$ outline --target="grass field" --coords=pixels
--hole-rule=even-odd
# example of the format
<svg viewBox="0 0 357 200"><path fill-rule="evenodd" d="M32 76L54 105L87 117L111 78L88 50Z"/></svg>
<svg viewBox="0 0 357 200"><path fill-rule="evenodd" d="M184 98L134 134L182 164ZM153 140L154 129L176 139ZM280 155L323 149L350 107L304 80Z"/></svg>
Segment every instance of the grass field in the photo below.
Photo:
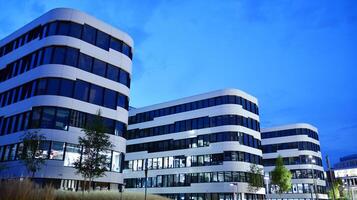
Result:
<svg viewBox="0 0 357 200"><path fill-rule="evenodd" d="M122 193L111 191L101 191L81 192L74 192L68 191L56 190L51 187L40 188L30 181L28 180L20 181L11 180L7 181L0 182L0 200L139 200L144 199L144 193L129 193L129 192L121 194ZM148 195L146 200L167 200L169 199L160 196L154 195Z"/></svg>

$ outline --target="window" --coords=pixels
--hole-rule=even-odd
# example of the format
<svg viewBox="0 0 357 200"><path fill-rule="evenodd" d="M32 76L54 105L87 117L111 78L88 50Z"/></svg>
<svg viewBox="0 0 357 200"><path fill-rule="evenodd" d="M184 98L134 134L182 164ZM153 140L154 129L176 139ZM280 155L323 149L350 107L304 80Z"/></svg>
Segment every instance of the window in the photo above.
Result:
<svg viewBox="0 0 357 200"><path fill-rule="evenodd" d="M115 151L113 151L112 161L111 164L112 162L111 170L115 172L119 172L121 171L120 167L121 163L120 164L121 158L120 153Z"/></svg>
<svg viewBox="0 0 357 200"><path fill-rule="evenodd" d="M116 92L112 90L106 89L105 88L104 95L104 102L103 106L106 107L114 109L116 109Z"/></svg>
<svg viewBox="0 0 357 200"><path fill-rule="evenodd" d="M66 151L64 161L64 166L69 166L73 167L75 162L79 160L81 155L81 149L79 145L71 144L67 144L66 149Z"/></svg>
<svg viewBox="0 0 357 200"><path fill-rule="evenodd" d="M79 100L86 101L88 100L89 92L89 87L90 87L89 83L83 82L85 81L77 80L75 84L74 98Z"/></svg>
<svg viewBox="0 0 357 200"><path fill-rule="evenodd" d="M41 115L41 108L34 108L32 114L31 124L31 128L39 128Z"/></svg>
<svg viewBox="0 0 357 200"><path fill-rule="evenodd" d="M127 72L123 70L120 70L120 78L119 82L127 86L129 86L129 76Z"/></svg>
<svg viewBox="0 0 357 200"><path fill-rule="evenodd" d="M57 22L52 22L51 24L50 22L48 29L47 36L55 35L56 33L57 26Z"/></svg>
<svg viewBox="0 0 357 200"><path fill-rule="evenodd" d="M55 128L57 129L64 130L68 130L68 126L69 120L70 111L68 109L58 108L57 108L55 124Z"/></svg>
<svg viewBox="0 0 357 200"><path fill-rule="evenodd" d="M86 24L84 24L83 31L82 39L87 42L93 44L95 44L96 34L96 29Z"/></svg>
<svg viewBox="0 0 357 200"><path fill-rule="evenodd" d="M122 43L122 53L126 55L131 58L131 50L130 46L126 45L128 44Z"/></svg>
<svg viewBox="0 0 357 200"><path fill-rule="evenodd" d="M89 102L90 103L91 103L98 105L102 105L103 95L103 88L99 86L95 85L91 85L90 89Z"/></svg>
<svg viewBox="0 0 357 200"><path fill-rule="evenodd" d="M43 128L52 128L54 124L55 114L55 108L53 108L47 107L49 108L44 108L42 114L41 123L40 127Z"/></svg>
<svg viewBox="0 0 357 200"><path fill-rule="evenodd" d="M66 79L62 79L61 81L59 94L62 96L68 97L72 97L73 93L73 88L74 82L71 80Z"/></svg>
<svg viewBox="0 0 357 200"><path fill-rule="evenodd" d="M110 47L115 50L121 52L122 48L122 42L112 37L111 40L111 42Z"/></svg>
<svg viewBox="0 0 357 200"><path fill-rule="evenodd" d="M80 53L79 58L79 62L78 66L79 68L88 72L91 72L92 66L92 62L93 58L87 55Z"/></svg>
<svg viewBox="0 0 357 200"><path fill-rule="evenodd" d="M106 77L109 79L113 80L114 81L118 81L119 72L119 68L116 67L112 65L108 64L107 67L107 73Z"/></svg>
<svg viewBox="0 0 357 200"><path fill-rule="evenodd" d="M106 72L106 63L100 60L96 59L94 59L93 69L93 73L97 75L102 76L104 77Z"/></svg>
<svg viewBox="0 0 357 200"><path fill-rule="evenodd" d="M50 159L57 160L63 160L64 151L64 147L65 143L64 142L60 142L52 141L50 157Z"/></svg>
<svg viewBox="0 0 357 200"><path fill-rule="evenodd" d="M57 95L59 93L60 79L56 78L51 78L49 79L48 80L47 90L46 94L49 95Z"/></svg>
<svg viewBox="0 0 357 200"><path fill-rule="evenodd" d="M50 141L40 141L39 146L36 152L35 158L40 158L47 159L49 155L49 153Z"/></svg>
<svg viewBox="0 0 357 200"><path fill-rule="evenodd" d="M122 107L123 108L127 109L128 105L127 97L123 95L119 94L118 97L118 106Z"/></svg>
<svg viewBox="0 0 357 200"><path fill-rule="evenodd" d="M109 35L101 31L97 31L96 43L96 47L97 46L103 49L108 50L109 50L109 39L110 39Z"/></svg>
<svg viewBox="0 0 357 200"><path fill-rule="evenodd" d="M66 50L67 54L66 52L65 64L71 66L75 66L76 68L77 64L78 56L78 51L77 49L68 47Z"/></svg>
<svg viewBox="0 0 357 200"><path fill-rule="evenodd" d="M53 50L53 47L46 47L44 51L42 64L47 64L51 63L51 59Z"/></svg>
<svg viewBox="0 0 357 200"><path fill-rule="evenodd" d="M64 64L65 52L65 48L63 47L55 47L54 53L52 61L53 64Z"/></svg>
<svg viewBox="0 0 357 200"><path fill-rule="evenodd" d="M70 24L69 36L77 38L81 38L82 30L82 25L72 22Z"/></svg>
<svg viewBox="0 0 357 200"><path fill-rule="evenodd" d="M70 26L68 25L70 25L69 22L63 21L62 21L58 23L58 29L57 34L60 35L67 35L69 31Z"/></svg>

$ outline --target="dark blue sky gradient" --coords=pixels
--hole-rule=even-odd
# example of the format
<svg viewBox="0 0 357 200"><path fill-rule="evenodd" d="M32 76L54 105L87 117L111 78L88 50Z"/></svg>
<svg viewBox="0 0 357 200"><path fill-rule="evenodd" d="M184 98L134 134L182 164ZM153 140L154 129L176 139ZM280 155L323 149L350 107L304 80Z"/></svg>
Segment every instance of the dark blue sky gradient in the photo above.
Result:
<svg viewBox="0 0 357 200"><path fill-rule="evenodd" d="M277 1L211 1L207 0L184 1L180 0L174 1L115 1L44 1L20 0L14 1L0 0L1 5L0 20L0 37L2 38L54 7L72 7L86 12L129 33L135 41L131 106L139 107L218 89L230 87L241 89L257 97L260 105L262 128L288 123L307 122L319 127L321 146L324 157L327 153L334 163L341 156L357 152L357 1L317 1L291 1L287 0Z"/></svg>

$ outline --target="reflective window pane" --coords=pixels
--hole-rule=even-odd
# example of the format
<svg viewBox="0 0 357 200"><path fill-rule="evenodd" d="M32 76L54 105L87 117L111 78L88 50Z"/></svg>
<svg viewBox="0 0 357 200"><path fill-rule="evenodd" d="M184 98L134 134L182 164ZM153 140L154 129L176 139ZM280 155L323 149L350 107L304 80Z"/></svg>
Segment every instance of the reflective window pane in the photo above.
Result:
<svg viewBox="0 0 357 200"><path fill-rule="evenodd" d="M79 100L86 101L88 100L89 92L89 83L83 82L85 81L77 80L75 84L74 98Z"/></svg>
<svg viewBox="0 0 357 200"><path fill-rule="evenodd" d="M92 103L98 105L102 105L103 95L103 88L99 86L95 85L91 85L89 99L89 103Z"/></svg>
<svg viewBox="0 0 357 200"><path fill-rule="evenodd" d="M53 141L51 147L50 159L57 160L63 160L64 151L64 147L65 143L63 142L59 142Z"/></svg>
<svg viewBox="0 0 357 200"><path fill-rule="evenodd" d="M81 149L79 145L71 144L67 144L66 149L65 157L64 162L64 166L69 166L73 167L75 162L80 159L81 153Z"/></svg>
<svg viewBox="0 0 357 200"><path fill-rule="evenodd" d="M87 42L93 44L95 44L96 36L96 29L86 24L85 24L83 28L83 30L82 39Z"/></svg>

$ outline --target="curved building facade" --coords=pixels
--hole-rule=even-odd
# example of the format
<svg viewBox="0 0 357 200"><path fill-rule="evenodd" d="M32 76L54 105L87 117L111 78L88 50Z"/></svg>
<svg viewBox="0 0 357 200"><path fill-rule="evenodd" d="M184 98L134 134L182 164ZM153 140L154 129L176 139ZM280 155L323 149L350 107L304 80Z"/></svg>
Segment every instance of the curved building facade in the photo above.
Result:
<svg viewBox="0 0 357 200"><path fill-rule="evenodd" d="M283 194L277 194L277 188L276 188L268 182L267 187L267 199L303 199L307 200L314 199L327 199L326 189L326 185L322 163L322 157L320 149L320 145L317 128L309 124L301 123L263 129L261 133L262 139L263 161L266 176L270 175L270 173L275 167L276 158L279 156L283 157L284 165L292 172L292 186L291 191Z"/></svg>
<svg viewBox="0 0 357 200"><path fill-rule="evenodd" d="M71 9L62 8L52 10L31 22L0 41L0 162L8 167L1 174L2 178L19 178L28 176L27 171L19 159L19 152L23 150L21 139L24 133L30 131L36 131L46 137L46 141L42 141L39 146L40 156L46 159L46 164L35 175L35 180L43 182L50 182L59 188L75 190L80 189L82 177L76 174L72 163L81 157L82 148L78 144L78 137L83 135L82 128L89 124L99 109L110 134L110 140L115 146L104 153L108 156L108 165L106 175L96 180L93 187L115 189L120 188L123 182L123 177L122 173L126 141L123 135L127 129L129 93L132 63L132 53L133 41L127 34L84 13Z"/></svg>
<svg viewBox="0 0 357 200"><path fill-rule="evenodd" d="M134 108L129 111L129 127L126 135L127 143L127 150L124 173L125 177L126 191L137 192L143 192L146 184L148 193L160 194L175 199L233 199L236 194L237 199L264 199L264 187L254 192L249 190L247 181L251 164L256 164L262 169L262 152L260 148L261 142L258 106L256 97L235 89L226 89L136 109ZM147 168L147 180L144 176Z"/></svg>

